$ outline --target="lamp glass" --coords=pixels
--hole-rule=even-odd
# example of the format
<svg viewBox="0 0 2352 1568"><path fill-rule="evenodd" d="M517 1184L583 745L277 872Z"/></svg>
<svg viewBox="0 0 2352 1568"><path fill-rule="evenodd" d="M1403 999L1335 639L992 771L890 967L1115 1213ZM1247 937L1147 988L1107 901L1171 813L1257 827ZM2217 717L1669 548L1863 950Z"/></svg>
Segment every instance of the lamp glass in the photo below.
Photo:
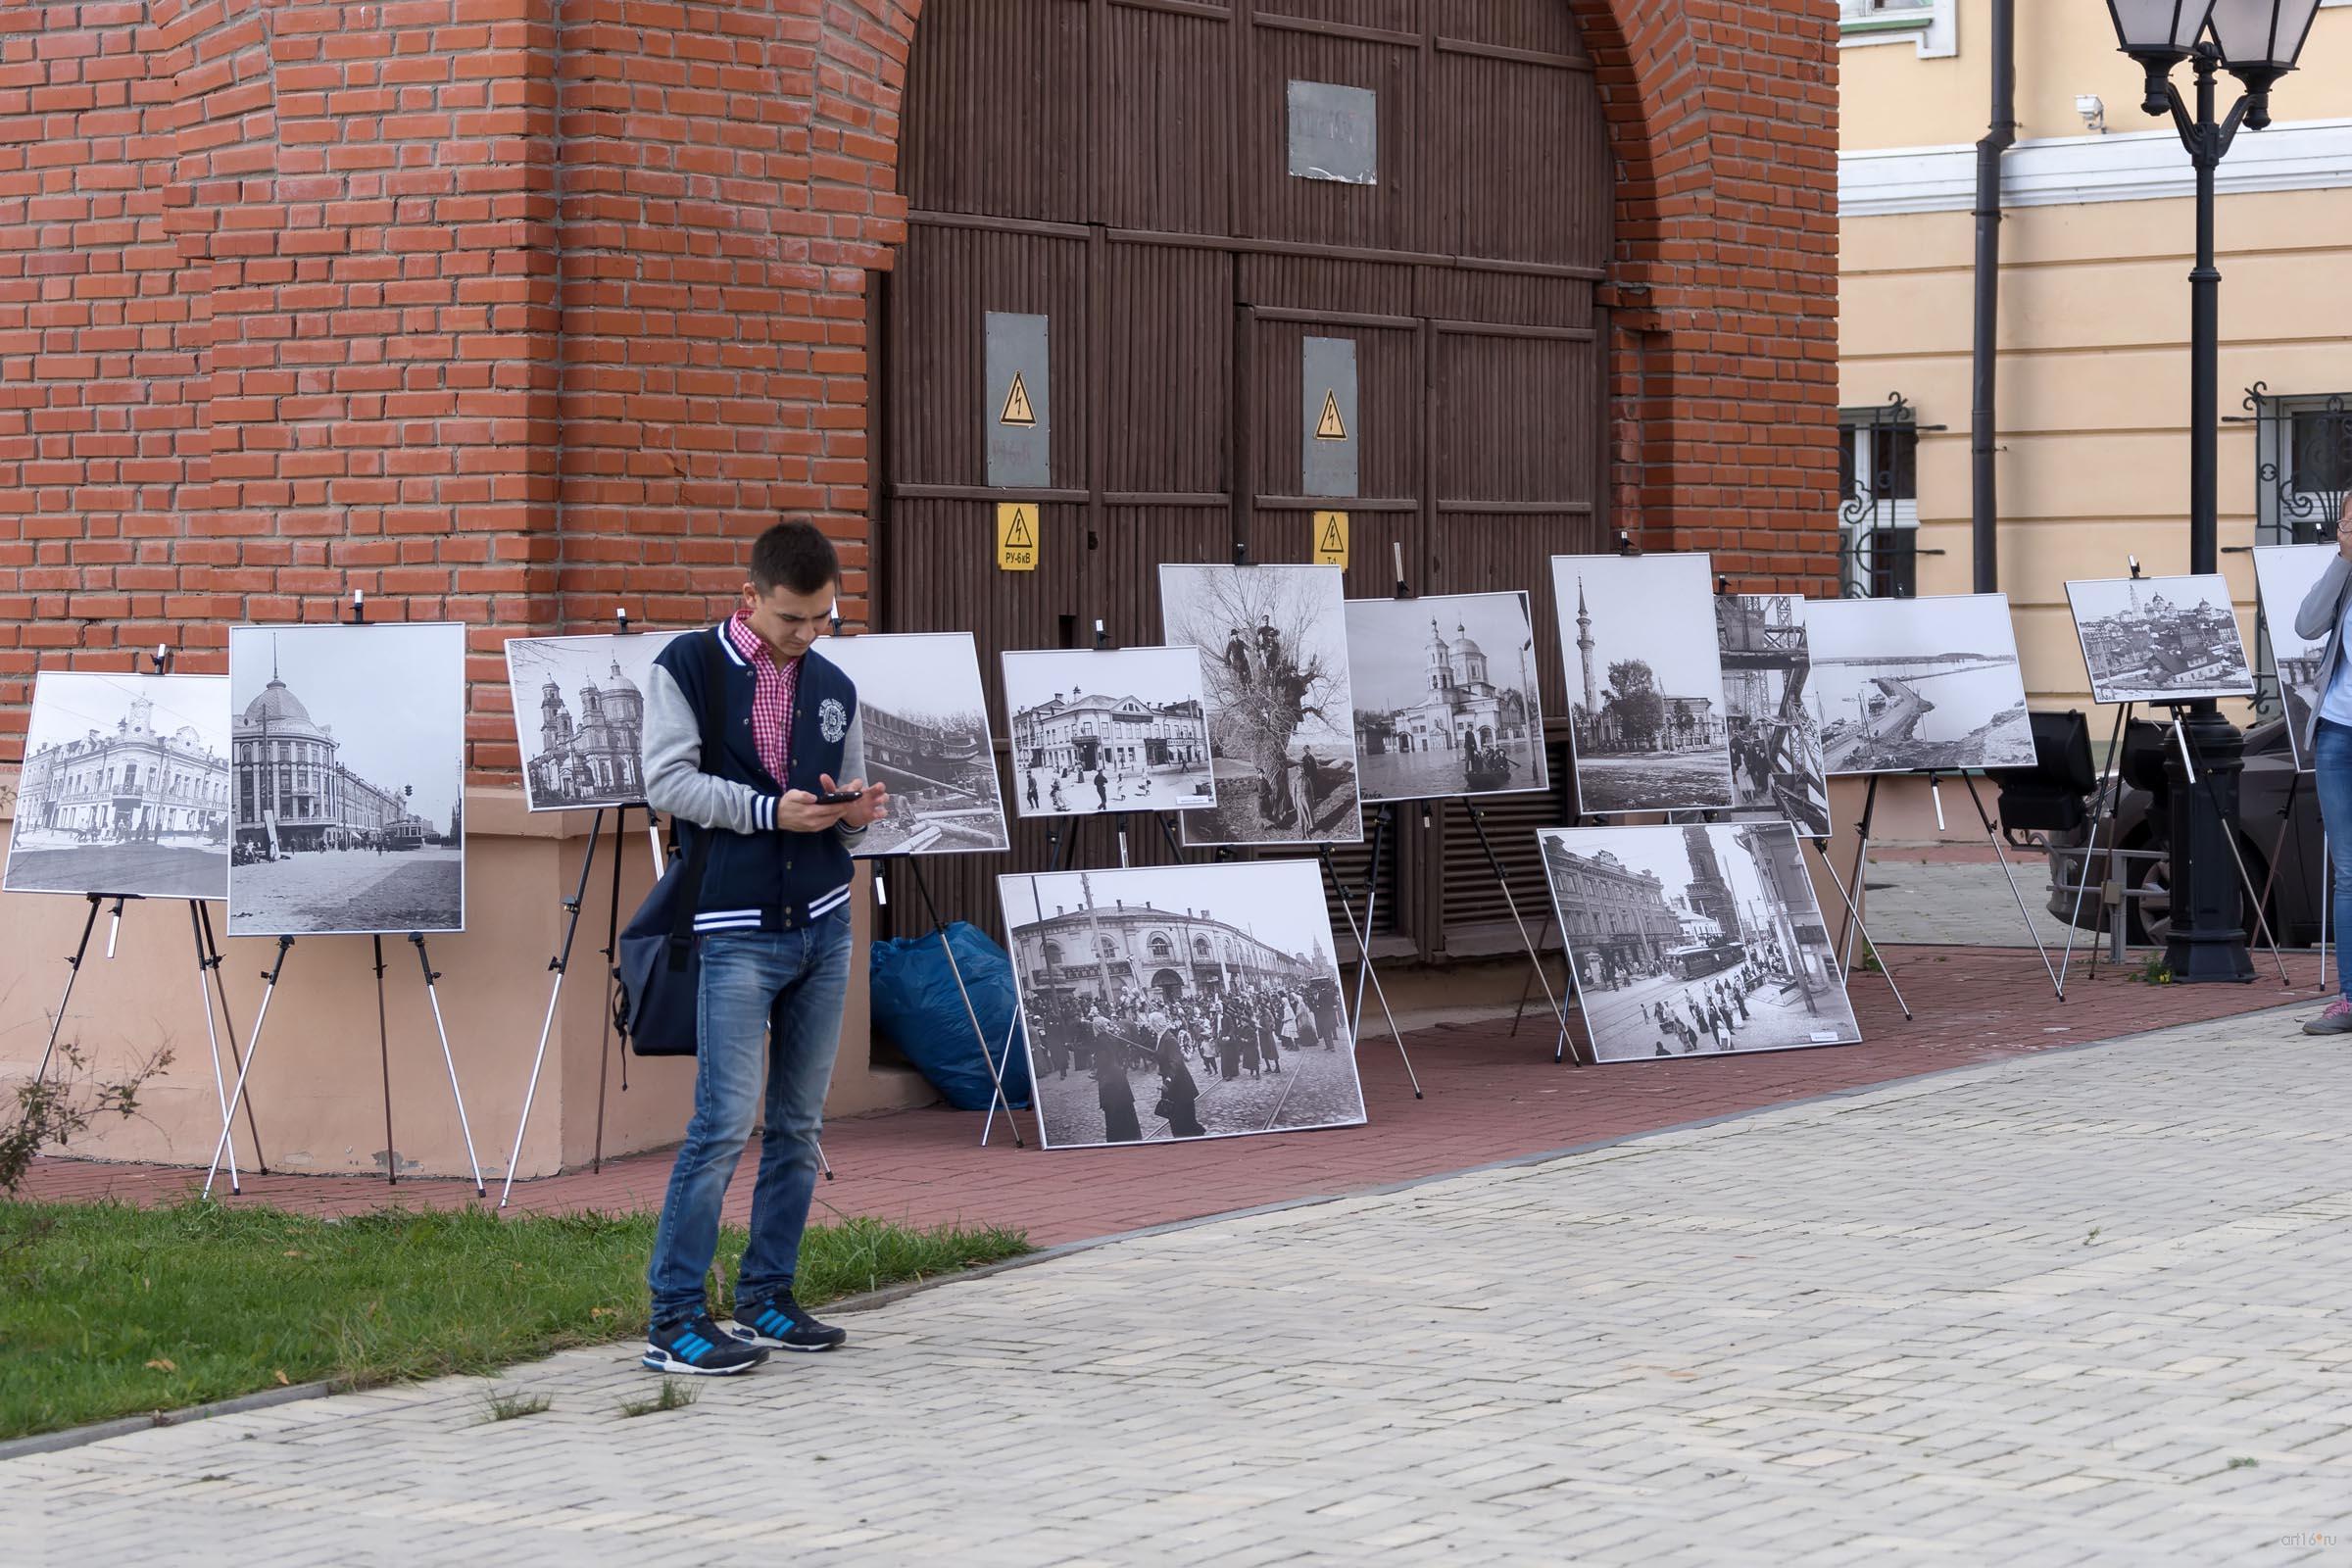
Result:
<svg viewBox="0 0 2352 1568"><path fill-rule="evenodd" d="M2316 16L2320 0L2215 0L2210 19L2214 36L2227 65L2234 71L2256 71L2276 74L2292 70Z"/></svg>
<svg viewBox="0 0 2352 1568"><path fill-rule="evenodd" d="M2183 59L2193 50L2217 0L2107 0L2122 51L2136 57L2153 55Z"/></svg>

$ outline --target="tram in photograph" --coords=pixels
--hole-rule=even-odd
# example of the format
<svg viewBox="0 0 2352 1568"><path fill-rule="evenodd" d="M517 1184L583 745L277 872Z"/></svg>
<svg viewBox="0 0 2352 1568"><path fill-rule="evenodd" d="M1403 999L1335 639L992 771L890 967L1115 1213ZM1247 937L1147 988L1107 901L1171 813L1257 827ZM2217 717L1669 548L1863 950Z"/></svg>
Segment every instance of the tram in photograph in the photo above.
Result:
<svg viewBox="0 0 2352 1568"><path fill-rule="evenodd" d="M383 830L382 841L386 851L414 851L423 848L428 836L426 825L422 819L412 815L402 817L390 823Z"/></svg>
<svg viewBox="0 0 2352 1568"><path fill-rule="evenodd" d="M1742 944L1736 942L1720 942L1708 944L1692 944L1672 950L1664 956L1683 979L1693 979L1720 972L1744 962L1747 956Z"/></svg>

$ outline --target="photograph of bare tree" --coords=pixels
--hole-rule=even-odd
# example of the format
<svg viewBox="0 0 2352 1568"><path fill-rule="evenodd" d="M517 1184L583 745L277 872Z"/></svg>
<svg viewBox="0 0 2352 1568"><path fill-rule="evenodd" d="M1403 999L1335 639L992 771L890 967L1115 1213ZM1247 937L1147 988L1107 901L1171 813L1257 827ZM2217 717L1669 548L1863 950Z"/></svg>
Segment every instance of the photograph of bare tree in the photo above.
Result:
<svg viewBox="0 0 2352 1568"><path fill-rule="evenodd" d="M1165 639L1202 649L1215 770L1216 807L1183 816L1184 841L1191 846L1356 842L1362 837L1342 572L1328 565L1160 565Z"/></svg>
<svg viewBox="0 0 2352 1568"><path fill-rule="evenodd" d="M1734 802L1723 673L1713 622L1711 566L1705 554L1553 557L1554 605L1566 657L1579 810L1593 814L1730 807Z"/></svg>

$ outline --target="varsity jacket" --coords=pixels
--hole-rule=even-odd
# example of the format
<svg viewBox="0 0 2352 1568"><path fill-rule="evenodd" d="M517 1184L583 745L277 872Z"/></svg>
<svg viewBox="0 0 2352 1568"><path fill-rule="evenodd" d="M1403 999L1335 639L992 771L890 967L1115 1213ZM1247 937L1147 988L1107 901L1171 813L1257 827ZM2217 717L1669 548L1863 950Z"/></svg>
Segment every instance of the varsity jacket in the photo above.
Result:
<svg viewBox="0 0 2352 1568"><path fill-rule="evenodd" d="M723 626L675 637L655 661L646 692L643 737L647 804L677 818L680 853L691 853L696 834L714 834L694 921L695 932L800 929L843 908L853 887L851 850L865 831L842 825L817 833L784 832L774 826L777 802L789 789L821 794L820 774L838 782L863 777L862 733L855 685L847 675L812 650L802 657L796 684L786 780L772 778L758 756L752 717L757 673L724 634ZM710 700L719 703L719 756L702 757L701 713ZM724 678L717 693L706 693L707 649L714 639L723 658Z"/></svg>

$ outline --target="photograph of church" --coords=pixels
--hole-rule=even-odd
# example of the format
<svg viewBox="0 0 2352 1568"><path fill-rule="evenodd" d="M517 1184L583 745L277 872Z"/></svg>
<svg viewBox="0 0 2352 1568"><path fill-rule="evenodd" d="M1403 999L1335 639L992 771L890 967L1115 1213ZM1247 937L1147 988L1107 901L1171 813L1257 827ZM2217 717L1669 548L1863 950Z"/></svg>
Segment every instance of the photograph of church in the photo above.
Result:
<svg viewBox="0 0 2352 1568"><path fill-rule="evenodd" d="M642 804L644 793L642 736L645 686L654 661L678 632L509 639L505 649L529 810L538 811L589 808Z"/></svg>
<svg viewBox="0 0 2352 1568"><path fill-rule="evenodd" d="M2219 574L2189 576L2069 581L2067 591L2095 701L2103 704L2179 702L2202 698L2253 696L2254 682L2227 580Z"/></svg>
<svg viewBox="0 0 2352 1568"><path fill-rule="evenodd" d="M1524 592L1348 601L1346 610L1362 798L1372 802L1541 791L1548 788L1529 601Z"/></svg>

